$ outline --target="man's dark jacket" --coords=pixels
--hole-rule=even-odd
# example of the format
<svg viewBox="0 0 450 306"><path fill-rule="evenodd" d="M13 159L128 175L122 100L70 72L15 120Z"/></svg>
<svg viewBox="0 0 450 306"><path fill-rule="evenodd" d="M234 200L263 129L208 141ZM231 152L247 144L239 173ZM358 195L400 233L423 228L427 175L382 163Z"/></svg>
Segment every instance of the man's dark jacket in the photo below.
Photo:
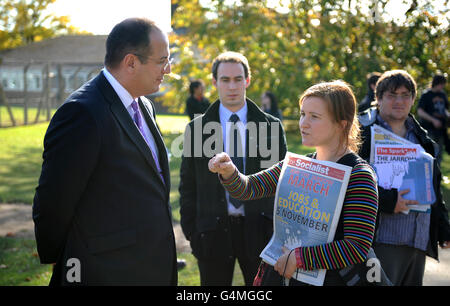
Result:
<svg viewBox="0 0 450 306"><path fill-rule="evenodd" d="M201 157L194 157L195 146L191 145L190 153L185 151L182 160L180 175L181 179L179 188L180 194L180 203L181 225L186 238L190 240L193 253L200 260L225 259L232 255L231 237L229 233L228 211L225 191L218 178L217 174L209 171L208 162L212 156L205 156L203 151ZM246 139L246 167L245 174L253 174L262 170L261 161L271 159L261 155L260 147L265 145L259 142L259 134L268 135L267 141L270 147L278 142L279 160L283 159L287 150L284 129L278 119L261 111L255 103L247 99L248 110L247 123L255 122L258 129L258 137L250 136L248 132ZM247 246L246 252L248 256L257 257L268 242L273 232L273 207L274 197L243 202L245 213L245 239ZM185 149L187 140L195 144L195 126L201 126L202 130L209 122L217 122L220 126L219 110L220 100L212 104L204 115L198 117L188 124L191 133L185 133ZM249 157L249 146L257 146L257 156ZM271 131L276 124L279 128L279 132L275 137L271 137ZM265 123L268 128L266 132L259 129L259 123ZM213 135L204 133L202 137L201 144ZM217 153L223 152L222 148L214 148Z"/></svg>
<svg viewBox="0 0 450 306"><path fill-rule="evenodd" d="M165 144L156 126L153 104L143 97L139 98L140 108L158 147L160 164L165 182L161 179L149 148L122 102L102 73L72 94L53 116L45 136L42 170L33 205L33 216L38 253L42 264L56 263L50 285L177 285L176 252L169 202L170 184L170 174ZM77 259L81 268L80 283L74 282L66 276L71 274L71 258Z"/></svg>
<svg viewBox="0 0 450 306"><path fill-rule="evenodd" d="M441 171L436 161L434 161L433 172L433 185L436 196L436 201L431 207L430 229L429 246L427 251L427 255L438 260L438 243L442 243L446 241L450 241L450 227L447 210L442 196L441 187ZM375 124L380 125L376 116L378 112L375 108L371 108L360 115L360 122L362 126L362 137L363 143L359 153L360 156L369 162L370 158L371 134L371 127ZM379 195L379 212L390 213L394 213L395 206L397 201L398 194L398 190L394 188L389 190L383 188L378 185ZM427 133L410 113L409 117L413 119L414 133L418 140L420 145L424 148L426 152L435 157L436 150L434 141L428 137Z"/></svg>

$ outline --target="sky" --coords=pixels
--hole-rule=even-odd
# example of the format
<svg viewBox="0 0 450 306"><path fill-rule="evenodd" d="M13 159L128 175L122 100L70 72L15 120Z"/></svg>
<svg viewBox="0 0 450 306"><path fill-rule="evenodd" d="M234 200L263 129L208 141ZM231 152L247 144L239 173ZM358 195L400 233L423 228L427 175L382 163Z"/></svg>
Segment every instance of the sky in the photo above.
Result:
<svg viewBox="0 0 450 306"><path fill-rule="evenodd" d="M99 35L108 35L114 25L126 18L131 17L146 17L153 20L159 24L163 30L170 33L171 29L170 13L171 5L171 0L70 0L57 0L48 7L49 11L57 16L69 16L72 25L80 29ZM395 0L390 0L385 10L391 14L387 19L392 18L399 22L404 21L404 13L409 7L411 0L406 0L406 2ZM268 0L268 6L275 8L281 13L285 13L290 10L286 7L290 0ZM446 0L433 0L435 6L441 9L445 7ZM200 0L201 5L208 6L211 0ZM225 0L225 3L239 3L241 0ZM448 27L448 20L442 20L443 26ZM363 0L361 3L365 1L369 4L376 0ZM450 11L448 11L446 16L450 16Z"/></svg>
<svg viewBox="0 0 450 306"><path fill-rule="evenodd" d="M405 13L410 7L413 0L388 0L385 9L387 14L377 17L387 21L394 20L400 24L405 21ZM366 14L370 13L369 9L374 3L381 2L378 0L359 0L359 1L344 0L344 6L347 7L349 1L351 1L352 12L355 13L354 7L358 5L361 11ZM280 13L285 13L289 12L288 6L291 0L267 0L267 6L275 9ZM431 0L432 3L435 9L439 10L443 10L447 9L446 17L450 19L450 9L448 0ZM448 27L449 25L448 20L442 16L439 20L443 27ZM225 0L224 4L230 4L241 3L241 0ZM200 3L204 6L209 6L212 0L200 0ZM426 1L422 0L418 0L419 6L420 6ZM313 8L316 9L320 9L320 5ZM434 16L436 12L429 11Z"/></svg>
<svg viewBox="0 0 450 306"><path fill-rule="evenodd" d="M78 28L92 33L98 35L107 35L116 24L129 17L146 17L158 23L164 31L171 32L170 23L170 11L171 5L170 0L75 0L56 0L54 3L49 5L48 10L57 16L70 16L70 24Z"/></svg>

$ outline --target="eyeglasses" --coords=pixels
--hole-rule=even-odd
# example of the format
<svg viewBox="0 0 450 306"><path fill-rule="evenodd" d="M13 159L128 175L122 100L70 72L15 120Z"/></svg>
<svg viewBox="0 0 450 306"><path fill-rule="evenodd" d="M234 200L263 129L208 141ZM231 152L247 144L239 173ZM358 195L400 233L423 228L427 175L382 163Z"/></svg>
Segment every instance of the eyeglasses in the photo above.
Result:
<svg viewBox="0 0 450 306"><path fill-rule="evenodd" d="M141 55L142 54L132 53L136 56L139 57L140 60L143 61L142 59L148 59L153 61L154 62L164 70L166 70L168 66L173 64L174 60L174 58L165 58L162 60L158 60L148 57Z"/></svg>
<svg viewBox="0 0 450 306"><path fill-rule="evenodd" d="M385 93L385 98L389 101L397 101L397 99L401 99L399 100L404 101L410 99L412 96L413 95L409 93L407 94L396 95L396 94L387 93L386 95Z"/></svg>

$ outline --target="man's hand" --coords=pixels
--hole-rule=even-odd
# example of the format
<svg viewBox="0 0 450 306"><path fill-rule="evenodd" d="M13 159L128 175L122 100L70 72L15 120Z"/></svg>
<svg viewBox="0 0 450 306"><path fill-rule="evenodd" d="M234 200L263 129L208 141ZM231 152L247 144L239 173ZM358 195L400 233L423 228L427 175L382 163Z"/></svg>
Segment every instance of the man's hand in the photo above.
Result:
<svg viewBox="0 0 450 306"><path fill-rule="evenodd" d="M405 194L410 192L410 189L406 189L404 190L398 191L398 197L396 205L394 211L394 213L400 213L400 212L409 210L408 204L409 205L415 205L419 204L419 202L415 200L408 200L403 198L402 196Z"/></svg>
<svg viewBox="0 0 450 306"><path fill-rule="evenodd" d="M208 167L211 172L221 174L222 178L226 180L230 178L233 174L236 168L228 154L224 152L217 154L213 157L212 157L208 163Z"/></svg>

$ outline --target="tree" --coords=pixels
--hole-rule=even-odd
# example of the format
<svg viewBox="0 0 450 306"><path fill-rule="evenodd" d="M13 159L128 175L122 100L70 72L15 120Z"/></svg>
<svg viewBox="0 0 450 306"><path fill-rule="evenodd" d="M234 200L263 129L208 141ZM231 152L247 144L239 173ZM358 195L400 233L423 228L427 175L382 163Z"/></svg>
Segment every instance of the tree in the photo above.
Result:
<svg viewBox="0 0 450 306"><path fill-rule="evenodd" d="M78 29L70 25L69 17L65 16L56 17L44 11L49 5L57 0L0 0L0 7L2 8L0 12L0 50L12 48L33 42L63 34L70 34L81 33Z"/></svg>
<svg viewBox="0 0 450 306"><path fill-rule="evenodd" d="M309 86L320 81L343 79L352 85L359 101L366 92L366 76L369 72L396 69L406 69L415 77L420 89L425 88L435 72L446 72L450 59L448 26L444 27L442 20L448 20L446 9L440 11L432 5L432 1L412 1L403 22L387 19L389 0L380 1L316 0L306 1L290 0L288 13L280 13L276 9L268 7L268 1L242 0L237 4L225 4L225 0L211 0L209 6L203 7L198 0L172 0L176 7L172 20L174 29L182 29L179 34L172 34L171 41L175 44L172 50L179 59L172 69L178 77L171 79L172 89L165 98L164 102L173 111L184 111L184 102L188 94L189 79L200 78L206 81L212 98L218 97L211 85L211 64L215 56L226 50L242 52L248 58L252 71L252 83L248 90L248 96L258 102L261 92L272 90L279 98L284 115L295 115L298 110L298 97Z"/></svg>

